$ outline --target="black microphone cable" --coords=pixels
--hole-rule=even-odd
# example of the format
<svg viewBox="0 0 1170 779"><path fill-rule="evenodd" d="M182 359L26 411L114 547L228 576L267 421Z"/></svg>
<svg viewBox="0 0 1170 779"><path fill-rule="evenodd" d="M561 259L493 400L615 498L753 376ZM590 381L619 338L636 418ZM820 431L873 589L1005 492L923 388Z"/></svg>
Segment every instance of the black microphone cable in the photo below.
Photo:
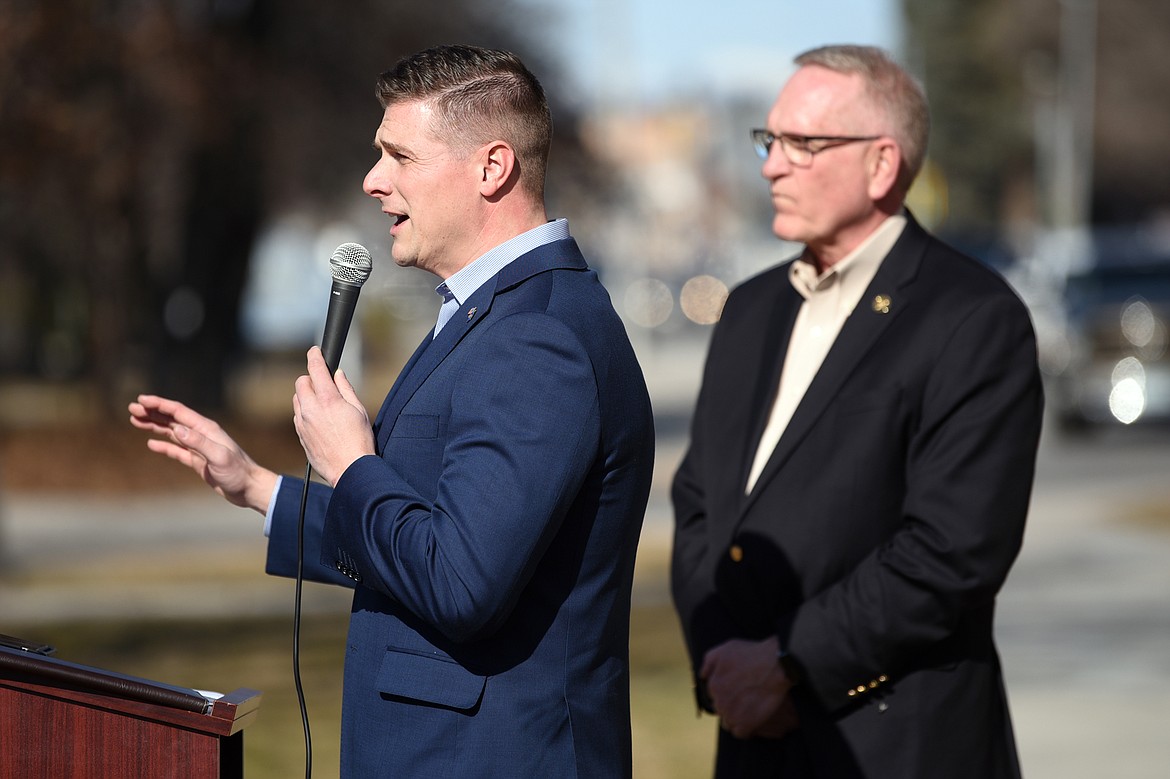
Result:
<svg viewBox="0 0 1170 779"><path fill-rule="evenodd" d="M299 507L297 529L297 564L296 569L292 649L293 677L302 721L305 745L305 779L311 779L312 769L312 743L306 701L303 689L300 671L300 629L302 606L304 548L304 524L312 465L307 463Z"/></svg>
<svg viewBox="0 0 1170 779"><path fill-rule="evenodd" d="M321 347L323 355L331 376L335 374L339 364L343 347L361 287L369 277L372 269L372 260L368 249L356 243L344 243L335 250L330 259L333 282ZM307 462L299 506L297 528L297 551L292 648L293 677L302 721L305 744L305 779L312 779L312 741L306 702L300 672L300 642L304 561L304 526L312 469L312 464Z"/></svg>

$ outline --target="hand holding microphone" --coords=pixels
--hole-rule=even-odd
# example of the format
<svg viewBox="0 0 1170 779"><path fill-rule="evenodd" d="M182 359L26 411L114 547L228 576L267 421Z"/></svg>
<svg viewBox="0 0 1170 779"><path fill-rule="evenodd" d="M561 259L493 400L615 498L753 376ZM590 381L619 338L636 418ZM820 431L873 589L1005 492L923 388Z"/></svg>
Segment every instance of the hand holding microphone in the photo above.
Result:
<svg viewBox="0 0 1170 779"><path fill-rule="evenodd" d="M293 402L294 424L310 466L332 486L349 465L361 456L374 453L374 442L368 414L344 374L337 369L361 287L371 274L372 262L369 252L359 244L347 243L338 247L330 258L333 280L327 317L320 349L313 347L309 352L307 361L308 373L296 381Z"/></svg>

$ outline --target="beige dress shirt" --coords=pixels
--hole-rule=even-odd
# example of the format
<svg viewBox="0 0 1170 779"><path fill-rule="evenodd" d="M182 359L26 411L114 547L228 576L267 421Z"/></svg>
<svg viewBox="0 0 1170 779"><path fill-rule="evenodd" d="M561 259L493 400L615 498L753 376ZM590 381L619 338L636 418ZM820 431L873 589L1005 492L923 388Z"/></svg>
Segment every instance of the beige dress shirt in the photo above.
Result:
<svg viewBox="0 0 1170 779"><path fill-rule="evenodd" d="M899 214L888 218L853 251L818 276L814 264L804 255L790 265L789 280L804 300L795 321L769 419L761 439L747 480L745 492L750 493L792 416L845 322L854 309L906 225L906 216Z"/></svg>

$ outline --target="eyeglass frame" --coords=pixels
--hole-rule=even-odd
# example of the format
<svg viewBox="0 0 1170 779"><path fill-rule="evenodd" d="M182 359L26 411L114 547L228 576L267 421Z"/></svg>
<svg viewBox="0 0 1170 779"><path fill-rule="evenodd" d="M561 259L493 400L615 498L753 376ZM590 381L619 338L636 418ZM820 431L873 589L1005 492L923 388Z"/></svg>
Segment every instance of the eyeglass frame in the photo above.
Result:
<svg viewBox="0 0 1170 779"><path fill-rule="evenodd" d="M778 141L785 157L793 166L806 167L811 165L814 156L826 150L856 142L879 140L883 135L863 136L809 136L787 133L774 134L767 129L757 128L750 131L753 147L761 160L767 160L773 145ZM792 151L808 154L807 159L793 159ZM818 143L818 148L810 148L809 143Z"/></svg>

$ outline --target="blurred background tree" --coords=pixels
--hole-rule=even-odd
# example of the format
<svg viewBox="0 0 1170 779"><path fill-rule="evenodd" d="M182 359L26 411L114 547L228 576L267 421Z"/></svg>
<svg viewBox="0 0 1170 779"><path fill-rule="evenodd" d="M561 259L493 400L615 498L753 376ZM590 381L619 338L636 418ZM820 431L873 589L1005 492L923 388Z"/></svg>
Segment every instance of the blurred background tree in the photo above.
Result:
<svg viewBox="0 0 1170 779"><path fill-rule="evenodd" d="M908 64L921 76L930 99L932 119L929 159L945 174L949 218L980 228L998 223L1003 195L1010 187L1014 172L1021 169L1029 173L1030 127L1022 115L1018 65L996 50L1002 46L1001 7L1007 4L996 0L904 0Z"/></svg>
<svg viewBox="0 0 1170 779"><path fill-rule="evenodd" d="M376 76L406 54L440 43L461 42L513 49L541 76L554 103L559 94L549 58L517 30L508 0L487 5L466 0L438 4L391 0L326 3L309 0L51 0L0 3L0 352L0 377L34 377L86 387L101 412L120 408L142 387L177 396L213 413L225 405L225 381L240 353L240 301L254 244L265 221L293 208L339 213L359 195L362 177L374 159L370 144L381 113L372 91ZM574 140L567 108L554 105L564 175L587 171Z"/></svg>
<svg viewBox="0 0 1170 779"><path fill-rule="evenodd" d="M403 55L440 42L469 42L514 49L540 74L553 101L557 127L550 186L554 212L571 214L582 236L613 234L616 221L601 221L604 210L637 212L613 193L621 182L577 142L576 96L563 91L557 52L545 51L543 32L556 22L534 2L454 0L440 5L393 0L353 0L344 4L294 0L5 0L0 12L0 384L81 388L87 411L107 416L143 387L178 396L214 414L230 404L228 384L239 366L250 362L241 339L241 299L260 232L288 213L312 213L325 223L351 214L372 157L370 144L380 111L371 93L375 76ZM1170 125L1170 71L1159 62L1170 27L1170 4L1129 0L900 0L904 18L902 57L922 76L931 97L934 125L926 183L933 183L942 232L988 234L1057 226L1055 199L1068 188L1054 172L1054 139L1069 123L1061 116L1061 78L1074 65L1093 82L1078 97L1089 101L1092 143L1071 169L1090 185L1087 213L1095 223L1145 221L1170 202L1170 178L1156 174L1170 158L1170 137L1152 129ZM1089 43L1062 57L1062 22L1077 8L1088 21ZM728 185L734 193L759 184L754 167L749 180ZM698 117L710 114L698 95L689 107ZM716 194L702 201L702 213L714 213Z"/></svg>
<svg viewBox="0 0 1170 779"><path fill-rule="evenodd" d="M1170 126L1170 71L1163 63L1170 26L1170 4L1128 0L904 0L906 59L923 78L931 100L933 125L930 154L946 182L950 229L987 228L1020 222L1049 227L1062 222L1051 206L1062 179L1051 170L1053 137L1071 120L1059 111L1060 103L1088 100L1090 144L1076 174L1088 176L1087 215L1091 224L1134 223L1156 217L1170 200L1170 177L1150 174L1170 163L1170 136L1149 128ZM1070 90L1068 74L1084 74Z"/></svg>

